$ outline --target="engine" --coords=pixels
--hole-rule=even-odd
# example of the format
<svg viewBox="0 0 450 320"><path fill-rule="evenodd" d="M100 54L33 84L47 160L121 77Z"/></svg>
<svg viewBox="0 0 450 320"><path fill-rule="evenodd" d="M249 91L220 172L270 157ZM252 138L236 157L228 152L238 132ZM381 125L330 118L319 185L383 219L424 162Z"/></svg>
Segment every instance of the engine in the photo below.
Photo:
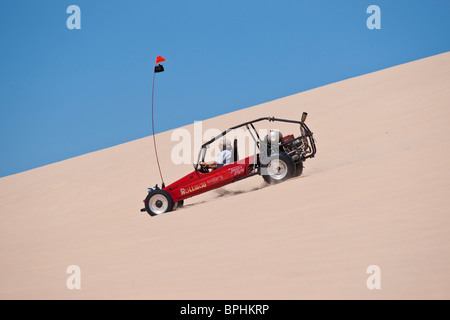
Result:
<svg viewBox="0 0 450 320"><path fill-rule="evenodd" d="M309 145L304 137L300 137L296 138L291 133L290 135L284 136L281 140L280 148L282 148L284 152L288 154L294 161L294 162L303 161L303 160L309 149Z"/></svg>
<svg viewBox="0 0 450 320"><path fill-rule="evenodd" d="M267 145L267 155L270 156L270 154L276 153L280 151L284 152L290 156L295 163L297 163L304 160L308 152L310 152L310 148L307 140L304 135L295 138L293 134L283 136L281 132L277 131L272 131L267 135L265 136L264 141Z"/></svg>

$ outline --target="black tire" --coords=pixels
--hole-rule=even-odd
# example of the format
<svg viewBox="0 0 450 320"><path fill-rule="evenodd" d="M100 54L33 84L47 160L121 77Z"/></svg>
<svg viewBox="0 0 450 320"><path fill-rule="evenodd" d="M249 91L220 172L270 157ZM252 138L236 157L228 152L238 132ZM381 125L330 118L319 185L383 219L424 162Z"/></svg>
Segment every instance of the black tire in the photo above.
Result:
<svg viewBox="0 0 450 320"><path fill-rule="evenodd" d="M269 164L261 166L262 171L261 173L265 181L270 184L276 184L282 182L291 178L295 175L295 165L292 159L284 152L281 152L277 155L272 155L269 159ZM273 167L277 165L279 167Z"/></svg>
<svg viewBox="0 0 450 320"><path fill-rule="evenodd" d="M182 201L175 202L174 207L173 205L173 209L182 208L184 205L184 200L180 200Z"/></svg>
<svg viewBox="0 0 450 320"><path fill-rule="evenodd" d="M173 200L169 193L163 190L158 189L153 191L148 194L145 200L145 208L150 216L155 216L163 213L172 211L174 204Z"/></svg>
<svg viewBox="0 0 450 320"><path fill-rule="evenodd" d="M301 161L296 164L296 168L295 175L293 176L297 177L301 175L303 171L303 161L302 163Z"/></svg>

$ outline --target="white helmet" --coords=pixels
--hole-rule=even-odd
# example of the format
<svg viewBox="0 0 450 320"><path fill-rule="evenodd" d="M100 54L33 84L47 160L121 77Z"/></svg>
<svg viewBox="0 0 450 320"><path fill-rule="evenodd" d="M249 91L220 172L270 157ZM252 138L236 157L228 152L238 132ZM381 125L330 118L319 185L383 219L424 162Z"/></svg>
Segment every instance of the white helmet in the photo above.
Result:
<svg viewBox="0 0 450 320"><path fill-rule="evenodd" d="M222 151L226 149L227 150L231 150L232 148L230 140L227 139L223 139L220 143L219 145L219 149Z"/></svg>

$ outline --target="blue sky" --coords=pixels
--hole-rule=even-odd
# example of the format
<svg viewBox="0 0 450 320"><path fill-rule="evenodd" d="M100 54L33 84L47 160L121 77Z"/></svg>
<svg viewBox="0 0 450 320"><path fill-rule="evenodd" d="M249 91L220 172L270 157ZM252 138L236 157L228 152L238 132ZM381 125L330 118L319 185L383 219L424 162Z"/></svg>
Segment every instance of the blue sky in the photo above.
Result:
<svg viewBox="0 0 450 320"><path fill-rule="evenodd" d="M450 50L450 0L400 0L282 1L222 0L160 1L138 0L129 1L79 0L2 0L0 14L1 51L0 56L0 177L12 174L147 136L151 134L151 87L155 56L160 55L169 60L164 63L166 71L157 75L155 105L156 131L163 131L352 77L437 54ZM67 7L73 4L81 8L81 30L70 30L66 27ZM379 5L381 12L381 30L369 30L366 25L368 5Z"/></svg>

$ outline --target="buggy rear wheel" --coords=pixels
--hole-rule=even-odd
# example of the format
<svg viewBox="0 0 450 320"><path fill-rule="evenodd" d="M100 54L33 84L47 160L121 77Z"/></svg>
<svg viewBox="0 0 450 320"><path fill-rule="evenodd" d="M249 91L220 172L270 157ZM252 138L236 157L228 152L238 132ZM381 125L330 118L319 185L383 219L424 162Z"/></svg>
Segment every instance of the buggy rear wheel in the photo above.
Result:
<svg viewBox="0 0 450 320"><path fill-rule="evenodd" d="M158 215L163 213L172 211L174 203L172 198L168 192L159 189L153 191L148 194L145 200L145 208L151 217L152 216Z"/></svg>
<svg viewBox="0 0 450 320"><path fill-rule="evenodd" d="M180 200L180 201L174 203L173 209L182 208L184 205L184 200Z"/></svg>
<svg viewBox="0 0 450 320"><path fill-rule="evenodd" d="M265 181L270 184L274 184L279 183L288 179L294 176L295 172L295 165L292 159L285 153L281 152L280 154L272 155L269 159L269 164L262 166L262 175Z"/></svg>
<svg viewBox="0 0 450 320"><path fill-rule="evenodd" d="M293 176L297 177L301 175L303 171L304 165L303 167L303 162L301 161L297 163L295 167L295 175Z"/></svg>

